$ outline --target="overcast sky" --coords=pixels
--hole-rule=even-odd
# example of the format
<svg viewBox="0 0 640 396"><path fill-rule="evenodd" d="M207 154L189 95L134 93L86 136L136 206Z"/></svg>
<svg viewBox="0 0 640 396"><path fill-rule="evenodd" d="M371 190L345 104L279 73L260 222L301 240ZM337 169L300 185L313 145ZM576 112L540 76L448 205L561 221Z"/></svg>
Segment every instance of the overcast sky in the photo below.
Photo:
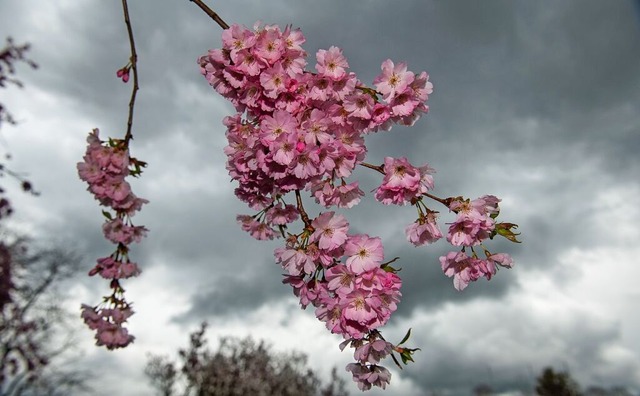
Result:
<svg viewBox="0 0 640 396"><path fill-rule="evenodd" d="M369 194L359 206L346 213L354 231L383 237L386 258L401 256L403 302L383 332L389 340L399 341L409 327L413 327L412 345L423 349L401 374L395 369L388 395L421 395L437 389L447 395L467 395L472 387L483 382L502 392L530 391L538 373L547 365L569 370L582 385L621 385L640 392L639 240L640 208L640 12L636 1L580 1L271 0L221 0L208 2L227 22L252 26L255 21L300 27L308 40L305 45L312 66L317 49L339 46L362 81L371 84L383 60L406 61L412 71L427 70L436 89L429 100L430 113L411 128L395 127L392 131L367 137L369 163L381 163L385 156L405 156L418 165L426 161L437 170L435 194L443 196L494 194L503 199L501 219L520 224L522 244L494 243L495 250L509 252L517 262L512 270L503 270L491 281L480 280L459 293L439 268L438 256L447 251L446 243L416 249L405 241L403 228L414 220L414 208L382 206ZM223 117L233 112L232 106L214 92L198 72L197 57L220 45L221 29L190 1L131 1L130 10L139 56L140 87L135 116L132 155L150 164L141 178L134 183L134 193L151 201L135 219L152 231L133 252L144 274L124 284L137 312L128 326L137 339L127 350L111 352L93 346L93 334L78 322L82 358L74 364L93 367L100 373L94 385L101 394L150 395L143 371L147 353L172 353L203 320L209 321L212 344L219 335L249 335L270 341L278 351L293 348L308 353L311 365L326 376L334 364L342 370L353 354L339 351L340 337L328 333L310 310L302 311L273 261L273 249L282 242L257 242L235 225L235 213L253 213L235 198L225 167ZM123 137L131 86L118 81L114 73L128 62L129 47L119 1L76 1L1 0L0 5L0 36L32 43L31 58L41 66L34 72L23 66L17 71L26 88L0 90L0 99L21 123L2 127L2 146L13 154L12 168L26 173L43 195L33 198L13 190L14 226L43 240L72 246L86 258L86 272L113 248L102 236L100 209L77 176L76 165L84 153L86 133L98 126L103 136ZM109 291L107 282L81 274L69 289L69 311L78 311L80 302L95 304ZM367 193L380 182L378 175L364 168L354 173ZM360 393L349 378L351 393Z"/></svg>

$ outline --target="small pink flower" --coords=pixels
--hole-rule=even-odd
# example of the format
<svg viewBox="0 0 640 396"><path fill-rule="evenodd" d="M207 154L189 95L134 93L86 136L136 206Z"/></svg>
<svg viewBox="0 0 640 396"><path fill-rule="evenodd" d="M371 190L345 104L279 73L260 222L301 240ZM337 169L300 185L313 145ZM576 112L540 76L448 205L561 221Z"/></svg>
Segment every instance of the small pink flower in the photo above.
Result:
<svg viewBox="0 0 640 396"><path fill-rule="evenodd" d="M267 211L266 218L269 223L276 225L283 225L291 223L298 219L299 215L298 211L295 206L291 205L284 205L281 203L277 203L274 207Z"/></svg>
<svg viewBox="0 0 640 396"><path fill-rule="evenodd" d="M119 278L128 278L132 277L137 276L141 273L141 271L136 263L132 262L125 262L120 265L120 271Z"/></svg>
<svg viewBox="0 0 640 396"><path fill-rule="evenodd" d="M371 118L374 106L374 102L373 98L369 95L364 93L357 93L346 97L344 103L345 110L350 113L351 116L361 118L368 120Z"/></svg>
<svg viewBox="0 0 640 396"><path fill-rule="evenodd" d="M334 191L334 197L335 203L338 207L343 208L350 208L356 205L360 202L362 196L364 196L364 192L359 188L357 181L351 183L337 187Z"/></svg>
<svg viewBox="0 0 640 396"><path fill-rule="evenodd" d="M89 306L83 303L81 306L82 311L81 316L85 323L90 329L94 330L98 329L103 321L102 317L96 311L94 307Z"/></svg>
<svg viewBox="0 0 640 396"><path fill-rule="evenodd" d="M453 246L474 246L479 244L490 236L495 227L495 224L493 220L487 217L475 218L463 215L460 215L450 226L447 235L447 239Z"/></svg>
<svg viewBox="0 0 640 396"><path fill-rule="evenodd" d="M396 66L389 58L381 64L382 73L373 80L374 84L383 97L387 102L391 101L398 94L403 92L414 80L414 73L407 71L406 63L400 63Z"/></svg>
<svg viewBox="0 0 640 396"><path fill-rule="evenodd" d="M285 269L292 276L299 276L305 274L312 274L316 268L316 265L312 258L307 255L304 251L296 249L277 248L274 252L276 259L276 263L281 263L283 269Z"/></svg>
<svg viewBox="0 0 640 396"><path fill-rule="evenodd" d="M254 32L240 25L234 24L230 28L223 31L222 36L222 41L225 47L230 50L231 59L237 64L239 63L237 56L238 52L251 47L255 44L256 40Z"/></svg>
<svg viewBox="0 0 640 396"><path fill-rule="evenodd" d="M341 215L335 215L335 212L326 212L321 214L311 222L315 230L311 236L312 240L317 241L320 249L331 250L343 245L347 239L348 224L345 218Z"/></svg>
<svg viewBox="0 0 640 396"><path fill-rule="evenodd" d="M391 128L391 124L392 123L388 122L391 116L390 109L387 104L380 103L376 103L374 106L372 116L372 122L375 126L377 128L384 130L388 130Z"/></svg>
<svg viewBox="0 0 640 396"><path fill-rule="evenodd" d="M454 286L457 290L462 291L467 287L469 283L475 281L484 276L488 279L495 273L495 269L492 265L488 265L487 261L477 258L468 256L463 252L450 252L445 256L440 256L441 268L448 277L454 277Z"/></svg>
<svg viewBox="0 0 640 396"><path fill-rule="evenodd" d="M299 29L292 29L291 26L287 26L282 34L282 37L284 41L285 45L288 50L293 51L304 53L302 45L306 40L301 30Z"/></svg>
<svg viewBox="0 0 640 396"><path fill-rule="evenodd" d="M275 28L276 29L265 29L260 32L256 43L254 47L254 54L261 59L271 65L278 61L285 52L286 48L279 29Z"/></svg>
<svg viewBox="0 0 640 396"><path fill-rule="evenodd" d="M117 202L125 200L131 192L131 188L128 182L120 179L113 179L106 185L105 192L106 196Z"/></svg>
<svg viewBox="0 0 640 396"><path fill-rule="evenodd" d="M325 276L327 283L327 288L341 296L345 296L354 291L356 274L351 271L346 265L338 264L325 271Z"/></svg>
<svg viewBox="0 0 640 396"><path fill-rule="evenodd" d="M493 254L487 257L487 260L496 263L496 264L506 268L512 268L513 266L513 260L510 255L509 255L505 253L496 253L498 254Z"/></svg>
<svg viewBox="0 0 640 396"><path fill-rule="evenodd" d="M390 382L391 374L387 369L381 366L373 365L368 366L360 363L351 363L347 365L346 370L352 373L353 379L357 384L360 390L365 391L370 390L372 386L377 386L385 390L387 384Z"/></svg>
<svg viewBox="0 0 640 396"><path fill-rule="evenodd" d="M258 240L265 240L269 239L269 240L273 239L276 235L273 229L266 224L261 222L255 222L252 226L249 232L252 237Z"/></svg>
<svg viewBox="0 0 640 396"><path fill-rule="evenodd" d="M328 330L335 334L343 334L344 332L342 325L342 310L340 306L335 298L331 298L324 304L319 305L316 309L315 314L320 321L325 322L325 325Z"/></svg>
<svg viewBox="0 0 640 396"><path fill-rule="evenodd" d="M442 234L436 222L435 215L432 211L425 216L422 217L407 227L406 226L405 233L409 242L416 246L433 243L442 238Z"/></svg>
<svg viewBox="0 0 640 396"><path fill-rule="evenodd" d="M282 67L281 63L277 63L273 66L260 74L260 82L262 86L265 90L264 94L268 97L276 99L277 95L286 91L286 85L288 77Z"/></svg>
<svg viewBox="0 0 640 396"><path fill-rule="evenodd" d="M316 301L322 293L324 289L324 284L320 283L313 279L303 284L299 290L300 304L304 308L309 304L316 305Z"/></svg>
<svg viewBox="0 0 640 396"><path fill-rule="evenodd" d="M386 157L384 163L384 170L385 174L383 181L376 191L375 198L385 205L392 204L404 205L424 192L422 186L422 176L420 170L409 163L405 157L399 158Z"/></svg>
<svg viewBox="0 0 640 396"><path fill-rule="evenodd" d="M343 311L343 316L346 320L355 322L370 329L373 328L373 324L377 321L377 313L375 309L380 303L368 293L356 289L344 298Z"/></svg>
<svg viewBox="0 0 640 396"><path fill-rule="evenodd" d="M127 329L113 324L108 325L103 328L98 329L96 336L96 345L101 346L106 346L109 350L126 347L128 345L133 341L135 337L131 335L129 335Z"/></svg>
<svg viewBox="0 0 640 396"><path fill-rule="evenodd" d="M130 239L130 227L124 224L121 218L117 218L112 220L108 220L104 223L102 227L105 238L114 243L121 243L126 244L125 242Z"/></svg>
<svg viewBox="0 0 640 396"><path fill-rule="evenodd" d="M382 243L380 238L376 237L371 238L367 235L354 235L349 238L345 245L345 255L349 256L346 261L346 265L352 271L357 274L379 267L384 256Z"/></svg>
<svg viewBox="0 0 640 396"><path fill-rule="evenodd" d="M80 179L90 184L96 184L101 182L105 177L104 173L98 163L92 162L78 162L77 165L78 172Z"/></svg>
<svg viewBox="0 0 640 396"><path fill-rule="evenodd" d="M380 339L372 342L366 342L360 346L356 348L354 354L354 358L360 362L364 364L369 363L376 364L378 363L392 352L393 348L392 344L386 341Z"/></svg>
<svg viewBox="0 0 640 396"><path fill-rule="evenodd" d="M317 52L316 57L318 62L316 65L316 69L320 75L328 77L335 81L342 79L345 76L348 65L346 58L342 55L342 51L337 47L333 46L326 50L322 49Z"/></svg>
<svg viewBox="0 0 640 396"><path fill-rule="evenodd" d="M287 135L292 134L296 131L298 123L290 114L284 111L278 111L273 112L273 116L267 116L260 124L260 136L261 140L265 146L268 146L277 139L280 135L285 134Z"/></svg>

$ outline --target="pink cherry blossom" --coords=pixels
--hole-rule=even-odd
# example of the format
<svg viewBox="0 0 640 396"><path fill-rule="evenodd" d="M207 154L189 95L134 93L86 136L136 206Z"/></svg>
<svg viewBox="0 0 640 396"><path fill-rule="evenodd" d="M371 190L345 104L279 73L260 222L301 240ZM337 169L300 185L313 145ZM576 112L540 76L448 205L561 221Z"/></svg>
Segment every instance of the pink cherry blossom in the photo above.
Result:
<svg viewBox="0 0 640 396"><path fill-rule="evenodd" d="M311 222L315 230L311 236L312 240L317 241L320 249L331 250L343 245L347 239L348 224L345 218L341 215L336 215L335 212L326 212L321 214Z"/></svg>
<svg viewBox="0 0 640 396"><path fill-rule="evenodd" d="M351 372L354 380L358 385L359 389L363 391L370 390L372 386L377 386L385 390L387 384L390 382L391 374L387 369L381 366L373 365L368 366L360 363L351 363L346 366L347 371Z"/></svg>
<svg viewBox="0 0 640 396"><path fill-rule="evenodd" d="M447 255L440 257L442 269L447 276L454 277L454 287L460 291L465 289L469 283L475 281L484 276L489 280L495 273L495 269L492 264L475 257L469 257L463 252L449 252Z"/></svg>
<svg viewBox="0 0 640 396"><path fill-rule="evenodd" d="M376 191L375 198L383 204L394 204L403 205L418 197L421 193L426 192L422 187L422 176L420 170L409 163L407 159L403 157L399 158L386 157L384 163L384 170L385 174L382 185Z"/></svg>
<svg viewBox="0 0 640 396"><path fill-rule="evenodd" d="M392 352L393 348L392 344L386 341L380 339L372 342L366 342L361 345L357 347L354 353L354 358L363 364L369 363L376 364L378 363Z"/></svg>
<svg viewBox="0 0 640 396"><path fill-rule="evenodd" d="M316 57L318 62L316 65L316 69L320 75L328 77L335 81L342 79L346 73L346 68L349 67L345 57L342 55L342 51L338 48L333 46L326 50L321 49L317 52Z"/></svg>
<svg viewBox="0 0 640 396"><path fill-rule="evenodd" d="M374 100L370 95L362 93L356 93L358 94L353 94L346 97L344 103L345 103L344 108L351 116L361 118L368 120L371 118L373 110L374 104Z"/></svg>
<svg viewBox="0 0 640 396"><path fill-rule="evenodd" d="M345 296L354 291L356 275L351 269L344 265L338 264L325 271L325 276L327 283L327 288L341 296Z"/></svg>
<svg viewBox="0 0 640 396"><path fill-rule="evenodd" d="M253 32L238 25L234 25L222 32L222 42L226 47L231 49L230 54L231 58L235 64L238 64L238 53L241 51L251 47L255 44L256 38Z"/></svg>
<svg viewBox="0 0 640 396"><path fill-rule="evenodd" d="M435 214L432 211L425 216L421 216L417 221L406 227L405 232L407 238L409 242L416 246L420 246L433 243L442 238L442 234L436 222Z"/></svg>
<svg viewBox="0 0 640 396"><path fill-rule="evenodd" d="M276 98L279 94L286 91L286 85L288 78L285 72L280 63L276 63L274 66L268 69L260 74L260 82L262 86L265 89L264 94L268 97L272 98Z"/></svg>
<svg viewBox="0 0 640 396"><path fill-rule="evenodd" d="M284 225L292 222L298 219L299 215L297 209L292 205L284 205L281 203L279 203L267 211L266 218L267 222L276 225Z"/></svg>
<svg viewBox="0 0 640 396"><path fill-rule="evenodd" d="M277 248L274 253L277 263L281 263L283 269L285 269L292 276L299 276L303 274L312 274L316 268L316 265L312 257L308 256L304 251L296 249L289 249Z"/></svg>
<svg viewBox="0 0 640 396"><path fill-rule="evenodd" d="M269 64L274 64L282 56L285 51L286 47L278 28L274 28L272 29L265 29L260 32L258 36L257 41L254 47L255 55Z"/></svg>
<svg viewBox="0 0 640 396"><path fill-rule="evenodd" d="M414 80L414 73L407 71L406 63L400 63L396 65L389 58L383 62L381 67L382 73L374 79L374 84L385 100L389 102L394 99L396 95L403 92Z"/></svg>
<svg viewBox="0 0 640 396"><path fill-rule="evenodd" d="M345 245L345 255L349 256L346 261L346 265L352 271L357 274L379 267L384 256L382 243L380 238L376 237L372 238L367 235L354 235L349 238Z"/></svg>
<svg viewBox="0 0 640 396"><path fill-rule="evenodd" d="M489 261L503 267L508 268L512 268L513 264L513 260L510 255L509 255L505 253L499 253L495 254L491 254L491 255L487 257L487 261Z"/></svg>

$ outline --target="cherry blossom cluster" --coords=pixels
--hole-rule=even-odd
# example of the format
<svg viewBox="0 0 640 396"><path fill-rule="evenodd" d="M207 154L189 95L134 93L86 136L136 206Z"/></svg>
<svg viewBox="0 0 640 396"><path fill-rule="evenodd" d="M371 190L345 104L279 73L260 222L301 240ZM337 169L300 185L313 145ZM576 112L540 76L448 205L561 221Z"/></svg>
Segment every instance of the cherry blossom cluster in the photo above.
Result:
<svg viewBox="0 0 640 396"><path fill-rule="evenodd" d="M457 215L455 221L449 225L446 240L455 246L462 246L462 251L457 252L453 251L444 256L440 257L440 263L445 274L450 277L454 276L454 287L459 290L463 290L471 282L483 277L489 280L496 274L499 266L509 268L513 266L513 260L508 254L504 253L491 254L483 245L484 240L491 238L499 233L515 242L515 234L510 230L515 226L507 223L496 223L495 219L499 213L498 198L491 195L486 195L473 200L458 198L450 201L449 209ZM481 246L484 251L485 259L479 258L474 247ZM471 250L471 255L467 254L467 249Z"/></svg>
<svg viewBox="0 0 640 396"><path fill-rule="evenodd" d="M341 349L349 342L356 350L354 354L357 362L346 366L362 390L370 389L372 385L384 388L390 379L390 374L386 368L376 364L390 353L393 347L390 343L377 339L380 333L376 329L386 324L400 299L401 280L389 263L383 263L384 253L381 239L364 234L348 235L348 224L345 218L332 212L325 212L316 217L300 235L290 235L287 239L286 246L275 250L276 261L286 272L284 282L291 285L303 308L314 305L316 317L333 333L342 335L346 340Z"/></svg>
<svg viewBox="0 0 640 396"><path fill-rule="evenodd" d="M387 60L381 66L382 72L374 81L375 89L364 86L354 73L348 72L348 62L338 47L317 51L315 72L306 71L306 53L302 48L305 38L299 30L274 26L256 27L252 30L235 24L222 33L223 48L211 50L198 60L202 73L216 91L232 102L238 113L225 119L229 144L225 149L228 172L239 184L235 192L237 197L259 212L256 216L240 215L237 219L243 229L257 239L271 239L279 235L285 236L286 225L301 217L306 226L302 233L289 236L285 247L275 250L276 260L287 272L285 282L291 284L303 307L312 304L316 309L316 315L334 333L342 334L345 338L365 341L370 333L387 322L400 297L400 279L391 268L383 269L381 239L362 235L347 235L348 224L343 216L330 212L323 213L311 221L303 210L300 200L298 207L284 203L283 197L290 191L308 190L318 203L326 207L352 208L364 194L356 182L348 183L344 181L365 158L364 134L390 129L393 122L411 126L428 109L425 103L433 88L425 71L417 76L404 65ZM383 384L387 381L368 380L361 375L353 378L360 382ZM427 186L429 175L425 174L424 179Z"/></svg>
<svg viewBox="0 0 640 396"><path fill-rule="evenodd" d="M400 297L401 280L392 270L386 271L382 268L383 248L380 238L369 236L365 234L349 235L346 218L333 212L324 212L312 221L313 232L306 231L299 237L293 235L288 238L286 247L275 250L276 260L288 274L284 281L292 286L303 308L310 304L316 307L316 315L332 333L342 334L345 338L361 339L370 331L384 325L395 310Z"/></svg>
<svg viewBox="0 0 640 396"><path fill-rule="evenodd" d="M459 197L442 200L430 195L429 191L434 188L433 169L426 164L419 167L414 166L405 158L397 158L386 157L382 166L374 168L384 175L382 184L376 189L375 198L380 202L387 205L391 204L402 205L410 204L417 207L419 216L417 220L405 228L405 233L408 241L416 246L434 243L443 237L437 222L437 212L428 208L424 202L423 197L433 198L447 206L449 210L457 215L455 221L449 224L446 240L453 246L462 247L462 251L448 253L440 258L442 269L447 276L454 277L454 287L458 290L463 290L470 283L484 276L488 281L496 273L499 266L509 268L514 264L511 258L507 253L491 254L482 242L499 234L517 243L516 235L511 229L517 227L512 223L496 223L496 219L500 211L499 206L500 199L491 195L486 195L472 201ZM485 259L480 259L474 249L477 245L483 248ZM471 257L465 250L471 250Z"/></svg>
<svg viewBox="0 0 640 396"><path fill-rule="evenodd" d="M352 207L363 194L356 183L345 184L344 178L349 176L357 164L363 161L366 153L363 135L380 129L387 130L395 123L411 125L428 109L424 103L433 88L425 72L416 76L402 64L395 65L389 59L382 64L382 73L374 82L379 91L364 86L353 72L348 72L348 62L338 47L317 51L316 72L305 71L306 53L301 46L305 39L301 32L287 27L283 32L276 26L256 27L254 31L235 24L223 32L223 48L211 50L199 59L201 72L216 91L232 102L238 113L225 119L229 144L224 150L228 157L227 168L232 178L240 182L235 195L254 209L262 209L272 203L276 197L295 190L312 191L317 201L326 206Z"/></svg>
<svg viewBox="0 0 640 396"><path fill-rule="evenodd" d="M83 304L82 317L89 328L97 331L96 337L97 343L111 349L127 346L134 339L123 326L127 319L133 312L124 297L124 292L118 280L136 276L141 273L137 264L129 259L129 245L139 241L146 236L148 230L143 226L134 226L131 219L148 200L137 197L131 190L131 185L125 180L129 176L138 176L146 164L129 156L128 141L111 139L106 142L100 140L98 129L94 129L87 138L87 148L83 161L77 164L79 177L89 185L88 189L102 206L112 209L116 214L103 210L105 221L102 227L105 238L118 246L110 256L97 259L97 265L89 272L90 276L98 275L111 281L110 286L113 291L112 295L104 297L103 306L91 307Z"/></svg>
<svg viewBox="0 0 640 396"><path fill-rule="evenodd" d="M407 159L403 157L399 158L385 157L382 169L384 176L382 183L376 190L375 195L375 199L382 203L387 205L391 204L404 205L408 203L414 202L434 187L434 180L432 175L435 171L426 164L420 167L415 167L410 164Z"/></svg>
<svg viewBox="0 0 640 396"><path fill-rule="evenodd" d="M114 305L114 308L97 308L83 304L81 316L89 328L96 331L96 345L100 346L104 346L110 350L127 346L133 341L135 337L129 334L127 329L122 326L133 313L132 309L126 302L122 301L122 304Z"/></svg>
<svg viewBox="0 0 640 396"><path fill-rule="evenodd" d="M513 259L507 253L500 253L492 254L483 244L483 240L490 239L499 234L514 242L519 242L511 229L517 226L509 223L496 223L495 219L499 213L498 198L491 195L486 195L472 201L458 197L446 200L451 211L457 214L455 221L450 223L446 238L448 242L454 246L461 246L463 250L450 252L440 258L441 267L446 276L453 277L454 287L458 290L464 290L469 283L484 277L488 280L497 273L498 267L512 268ZM406 236L409 242L417 246L433 243L443 237L437 223L437 212L430 209L420 200L414 202L418 209L419 218L405 229ZM480 259L474 249L479 246L485 254L485 259ZM466 251L471 250L471 257Z"/></svg>
<svg viewBox="0 0 640 396"><path fill-rule="evenodd" d="M355 349L354 356L356 362L347 365L345 369L351 373L360 390L364 391L370 390L372 386L376 386L385 389L386 385L390 383L391 374L388 369L377 364L387 356L391 355L396 363L401 367L392 352L399 352L404 364L408 361L413 361L411 354L417 349L406 349L399 346L406 341L410 334L410 330L404 340L396 346L385 340L379 331L374 330L369 332L365 338L361 339L349 339L343 342L340 346L342 351L349 343Z"/></svg>
<svg viewBox="0 0 640 396"><path fill-rule="evenodd" d="M315 71L307 71L306 53L302 47L305 39L300 30L255 24L253 30L234 24L222 33L222 49L214 49L198 59L201 73L215 90L233 104L238 113L223 120L229 145L225 147L228 174L238 183L235 195L258 213L236 216L241 228L260 241L283 236L286 245L275 250L275 259L285 272L284 283L290 284L302 307L314 306L316 316L333 333L342 335L345 340L341 345L354 347L355 362L346 366L362 391L375 386L384 388L390 382L391 372L378 364L389 354L400 367L395 352L406 365L415 349L399 347L408 337L395 346L384 339L379 330L389 319L400 300L401 280L390 261L385 263L381 239L364 234L348 234L349 224L344 216L328 210L311 219L303 207L301 191L306 191L322 207L348 209L358 204L364 195L357 181L346 181L358 164L383 174L382 184L375 190L375 199L386 205L414 205L418 210L418 219L406 228L407 240L417 246L433 243L443 237L437 222L437 213L426 206L423 199L430 198L445 205L458 216L450 226L446 241L463 250L440 258L445 275L454 277L454 286L460 291L470 282L484 276L490 279L499 266L509 267L513 264L508 254L490 254L481 242L498 234L516 241L512 223L495 223L499 199L490 195L471 201L458 198L441 199L429 193L434 187L433 170L427 163L417 168L405 158L386 157L380 167L366 163L365 136L370 133L390 130L393 124L412 125L428 110L426 102L433 89L426 72L416 74L407 70L406 64L385 60L371 87L366 87L348 67L348 61L337 46L317 51ZM301 232L292 234L287 227L299 219L304 224ZM484 249L487 259L480 260L473 249L479 245ZM289 192L295 192L295 205L284 201ZM466 256L467 247L474 256Z"/></svg>

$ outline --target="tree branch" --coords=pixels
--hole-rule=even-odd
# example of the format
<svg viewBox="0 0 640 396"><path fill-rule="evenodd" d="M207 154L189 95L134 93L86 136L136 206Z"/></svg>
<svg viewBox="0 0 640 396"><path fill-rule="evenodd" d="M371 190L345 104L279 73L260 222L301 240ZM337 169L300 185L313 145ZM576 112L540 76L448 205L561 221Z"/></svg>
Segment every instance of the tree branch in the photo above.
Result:
<svg viewBox="0 0 640 396"><path fill-rule="evenodd" d="M201 0L189 0L197 5L211 18L223 29L228 29L229 25L216 13L210 8Z"/></svg>
<svg viewBox="0 0 640 396"><path fill-rule="evenodd" d="M127 0L122 0L123 12L129 38L131 53L130 61L132 66L130 67L133 71L133 85L130 102L129 103L129 111L127 123L127 129L124 140L127 146L129 142L132 138L133 140L132 129L133 117L136 95L139 88L138 84L137 65L137 55L135 47L135 43L128 11Z"/></svg>

